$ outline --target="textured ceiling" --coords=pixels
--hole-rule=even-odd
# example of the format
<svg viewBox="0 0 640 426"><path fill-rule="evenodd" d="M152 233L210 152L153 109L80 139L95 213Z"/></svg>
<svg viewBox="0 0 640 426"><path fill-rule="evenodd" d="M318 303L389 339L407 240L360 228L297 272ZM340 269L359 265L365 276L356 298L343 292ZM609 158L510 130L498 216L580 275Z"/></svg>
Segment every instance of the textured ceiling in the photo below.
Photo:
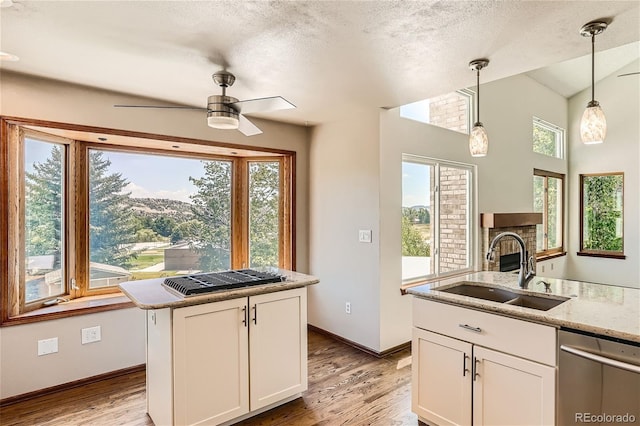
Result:
<svg viewBox="0 0 640 426"><path fill-rule="evenodd" d="M205 106L207 96L219 93L210 75L223 67L236 74L237 82L227 93L241 99L281 95L299 108L260 115L275 120L313 124L334 119L352 107L394 107L474 84L475 74L466 67L471 59L486 57L492 61L480 78L485 82L533 70L590 54L590 42L577 32L584 23L604 17L612 21L610 28L595 40L598 52L640 40L640 1L222 1L14 1L14 6L0 9L0 50L20 56L19 62L1 62L2 69L150 97L164 103ZM561 80L569 71L561 70L550 80ZM569 95L582 88L570 87L561 93ZM634 59L624 55L620 67ZM539 72L533 77L544 80L546 74ZM586 73L588 86L589 67L578 71Z"/></svg>

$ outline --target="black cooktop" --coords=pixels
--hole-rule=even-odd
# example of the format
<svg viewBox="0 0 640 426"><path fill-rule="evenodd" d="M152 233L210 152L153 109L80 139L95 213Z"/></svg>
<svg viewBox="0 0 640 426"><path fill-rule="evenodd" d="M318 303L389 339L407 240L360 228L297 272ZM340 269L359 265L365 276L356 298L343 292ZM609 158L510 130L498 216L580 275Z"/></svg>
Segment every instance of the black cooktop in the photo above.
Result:
<svg viewBox="0 0 640 426"><path fill-rule="evenodd" d="M170 277L165 279L163 285L185 296L189 296L218 291L285 281L285 277L277 274L249 269L243 269L239 270L231 270L222 272L208 273L204 273L182 276Z"/></svg>

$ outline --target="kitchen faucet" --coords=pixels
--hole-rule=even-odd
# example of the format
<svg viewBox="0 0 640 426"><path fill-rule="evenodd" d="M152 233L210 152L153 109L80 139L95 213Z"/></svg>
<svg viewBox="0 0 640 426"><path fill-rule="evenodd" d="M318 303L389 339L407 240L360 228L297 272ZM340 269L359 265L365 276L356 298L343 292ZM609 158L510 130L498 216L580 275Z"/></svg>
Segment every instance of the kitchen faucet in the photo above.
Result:
<svg viewBox="0 0 640 426"><path fill-rule="evenodd" d="M526 249L524 240L517 234L513 232L504 232L497 235L492 241L489 247L485 258L489 261L493 261L493 253L497 242L504 237L509 236L513 237L518 243L520 247L520 268L518 276L518 284L520 288L527 288L527 283L535 276L535 272L533 270L533 255L527 261L526 256Z"/></svg>

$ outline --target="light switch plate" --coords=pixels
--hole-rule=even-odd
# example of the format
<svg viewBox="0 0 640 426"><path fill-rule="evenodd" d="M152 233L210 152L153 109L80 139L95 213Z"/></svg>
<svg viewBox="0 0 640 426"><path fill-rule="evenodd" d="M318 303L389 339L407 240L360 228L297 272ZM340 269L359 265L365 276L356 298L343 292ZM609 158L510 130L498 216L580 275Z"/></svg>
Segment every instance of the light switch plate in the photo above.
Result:
<svg viewBox="0 0 640 426"><path fill-rule="evenodd" d="M359 242L366 243L371 243L372 241L372 230L359 230Z"/></svg>

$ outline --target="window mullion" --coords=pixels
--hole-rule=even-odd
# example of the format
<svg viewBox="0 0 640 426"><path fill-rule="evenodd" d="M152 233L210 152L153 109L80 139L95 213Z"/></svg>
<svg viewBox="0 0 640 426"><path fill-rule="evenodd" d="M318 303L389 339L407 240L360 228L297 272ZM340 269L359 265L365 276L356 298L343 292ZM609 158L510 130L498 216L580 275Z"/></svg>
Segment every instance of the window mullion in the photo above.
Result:
<svg viewBox="0 0 640 426"><path fill-rule="evenodd" d="M233 161L232 184L231 241L231 266L233 269L246 268L248 264L248 250L249 238L248 231L249 215L248 194L249 188L248 183L249 175L247 158L238 158Z"/></svg>

